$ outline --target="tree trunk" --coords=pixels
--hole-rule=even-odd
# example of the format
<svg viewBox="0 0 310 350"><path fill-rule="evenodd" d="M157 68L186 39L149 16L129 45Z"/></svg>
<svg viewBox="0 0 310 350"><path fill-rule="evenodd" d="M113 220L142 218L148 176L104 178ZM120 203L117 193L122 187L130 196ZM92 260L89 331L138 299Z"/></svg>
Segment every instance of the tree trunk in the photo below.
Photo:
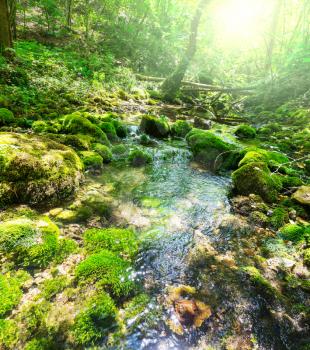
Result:
<svg viewBox="0 0 310 350"><path fill-rule="evenodd" d="M9 48L12 47L12 38L10 25L9 18L8 5L7 0L0 0L0 52L3 52L5 48Z"/></svg>
<svg viewBox="0 0 310 350"><path fill-rule="evenodd" d="M16 19L16 17L17 5L16 0L10 0L8 2L9 16L10 26L13 40L14 38L14 41L17 37Z"/></svg>
<svg viewBox="0 0 310 350"><path fill-rule="evenodd" d="M68 29L71 29L72 21L72 0L67 0L67 12L66 21L66 25Z"/></svg>
<svg viewBox="0 0 310 350"><path fill-rule="evenodd" d="M270 37L268 42L267 45L266 59L265 66L265 72L268 73L268 72L272 73L272 64L273 52L275 44L275 39L276 39L278 23L282 5L283 1L284 0L277 0L276 4L274 6L272 21L269 35Z"/></svg>
<svg viewBox="0 0 310 350"><path fill-rule="evenodd" d="M208 0L200 0L198 5L194 16L191 23L191 30L190 32L188 46L182 60L181 61L176 69L171 76L166 79L162 85L162 89L165 99L170 100L174 99L181 86L181 83L184 77L189 65L195 54L197 46L197 37L198 29L204 6L205 6Z"/></svg>

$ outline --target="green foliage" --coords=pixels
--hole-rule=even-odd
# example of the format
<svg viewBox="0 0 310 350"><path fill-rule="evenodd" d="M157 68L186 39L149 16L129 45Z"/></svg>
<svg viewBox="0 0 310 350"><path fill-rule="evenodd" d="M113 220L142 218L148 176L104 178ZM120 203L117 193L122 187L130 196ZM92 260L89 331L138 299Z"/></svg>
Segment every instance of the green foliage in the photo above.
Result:
<svg viewBox="0 0 310 350"><path fill-rule="evenodd" d="M84 236L84 242L86 250L91 253L95 253L100 252L103 248L119 254L124 257L134 258L137 253L138 249L138 245L136 235L132 230L127 229L111 228L106 229L90 229L85 231Z"/></svg>
<svg viewBox="0 0 310 350"><path fill-rule="evenodd" d="M128 156L128 160L132 166L139 167L139 166L143 166L152 162L152 156L147 152L140 149L135 149L131 151L130 152Z"/></svg>
<svg viewBox="0 0 310 350"><path fill-rule="evenodd" d="M191 131L192 127L188 122L181 120L177 120L171 127L171 131L172 135L179 137L184 137Z"/></svg>
<svg viewBox="0 0 310 350"><path fill-rule="evenodd" d="M9 125L13 123L14 123L14 114L9 110L5 108L0 108L0 126L4 126Z"/></svg>
<svg viewBox="0 0 310 350"><path fill-rule="evenodd" d="M238 138L243 139L251 139L256 137L256 129L248 125L244 124L242 125L241 125L236 129L235 134Z"/></svg>
<svg viewBox="0 0 310 350"><path fill-rule="evenodd" d="M24 350L55 350L59 349L57 345L49 338L43 337L39 337L31 340L26 344Z"/></svg>
<svg viewBox="0 0 310 350"><path fill-rule="evenodd" d="M129 278L129 263L114 253L103 249L101 252L91 255L78 265L76 269L76 276L78 280L88 282L98 282L112 292L115 296L128 295L133 288L133 282Z"/></svg>
<svg viewBox="0 0 310 350"><path fill-rule="evenodd" d="M93 150L97 153L102 157L104 163L108 163L112 161L113 156L111 151L110 148L105 145L99 144L97 143L93 145Z"/></svg>
<svg viewBox="0 0 310 350"><path fill-rule="evenodd" d="M154 116L148 115L143 115L140 125L140 129L147 134L155 137L162 138L163 138L168 136L170 132L170 128L167 122L164 118L158 118Z"/></svg>
<svg viewBox="0 0 310 350"><path fill-rule="evenodd" d="M108 294L102 292L102 293L91 298L88 302L86 306L85 310L81 311L76 317L72 329L73 336L76 343L82 345L94 345L98 341L108 334L108 332L115 328L116 322L116 312L117 310L113 301Z"/></svg>

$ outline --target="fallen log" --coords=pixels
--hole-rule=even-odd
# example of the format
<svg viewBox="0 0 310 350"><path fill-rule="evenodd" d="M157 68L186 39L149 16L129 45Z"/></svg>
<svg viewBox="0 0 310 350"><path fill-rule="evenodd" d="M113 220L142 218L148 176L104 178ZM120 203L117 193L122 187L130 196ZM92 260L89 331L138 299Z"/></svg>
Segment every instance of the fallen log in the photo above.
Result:
<svg viewBox="0 0 310 350"><path fill-rule="evenodd" d="M247 91L256 89L256 87L250 86L251 87L234 88L224 87L213 85L204 84L193 82L187 81L183 81L182 80L181 85L185 87L190 87L189 89L183 88L182 87L182 91L209 91L230 92L236 92ZM144 76L139 74L136 74L137 79L144 81L157 82L161 82L165 81L165 78L148 76Z"/></svg>

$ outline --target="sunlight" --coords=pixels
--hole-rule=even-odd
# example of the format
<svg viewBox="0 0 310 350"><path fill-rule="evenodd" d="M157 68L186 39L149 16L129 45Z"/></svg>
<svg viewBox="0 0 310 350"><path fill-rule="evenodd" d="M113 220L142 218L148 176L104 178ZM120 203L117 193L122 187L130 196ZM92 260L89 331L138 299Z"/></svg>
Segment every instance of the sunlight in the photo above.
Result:
<svg viewBox="0 0 310 350"><path fill-rule="evenodd" d="M266 18L268 19L273 7L273 0L224 0L215 10L217 32L225 44L229 43L232 45L244 41L254 41L259 39L265 30L266 22Z"/></svg>

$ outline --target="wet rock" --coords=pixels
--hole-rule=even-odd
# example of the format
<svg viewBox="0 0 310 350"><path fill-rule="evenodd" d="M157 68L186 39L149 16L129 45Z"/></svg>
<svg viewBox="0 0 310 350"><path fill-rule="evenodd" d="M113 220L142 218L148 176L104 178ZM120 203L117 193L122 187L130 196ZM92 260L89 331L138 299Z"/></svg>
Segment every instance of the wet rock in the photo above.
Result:
<svg viewBox="0 0 310 350"><path fill-rule="evenodd" d="M299 203L305 205L310 206L310 186L301 186L292 196L293 199Z"/></svg>
<svg viewBox="0 0 310 350"><path fill-rule="evenodd" d="M196 116L194 119L194 126L197 128L205 130L208 130L212 128L212 121L210 120L201 118Z"/></svg>

